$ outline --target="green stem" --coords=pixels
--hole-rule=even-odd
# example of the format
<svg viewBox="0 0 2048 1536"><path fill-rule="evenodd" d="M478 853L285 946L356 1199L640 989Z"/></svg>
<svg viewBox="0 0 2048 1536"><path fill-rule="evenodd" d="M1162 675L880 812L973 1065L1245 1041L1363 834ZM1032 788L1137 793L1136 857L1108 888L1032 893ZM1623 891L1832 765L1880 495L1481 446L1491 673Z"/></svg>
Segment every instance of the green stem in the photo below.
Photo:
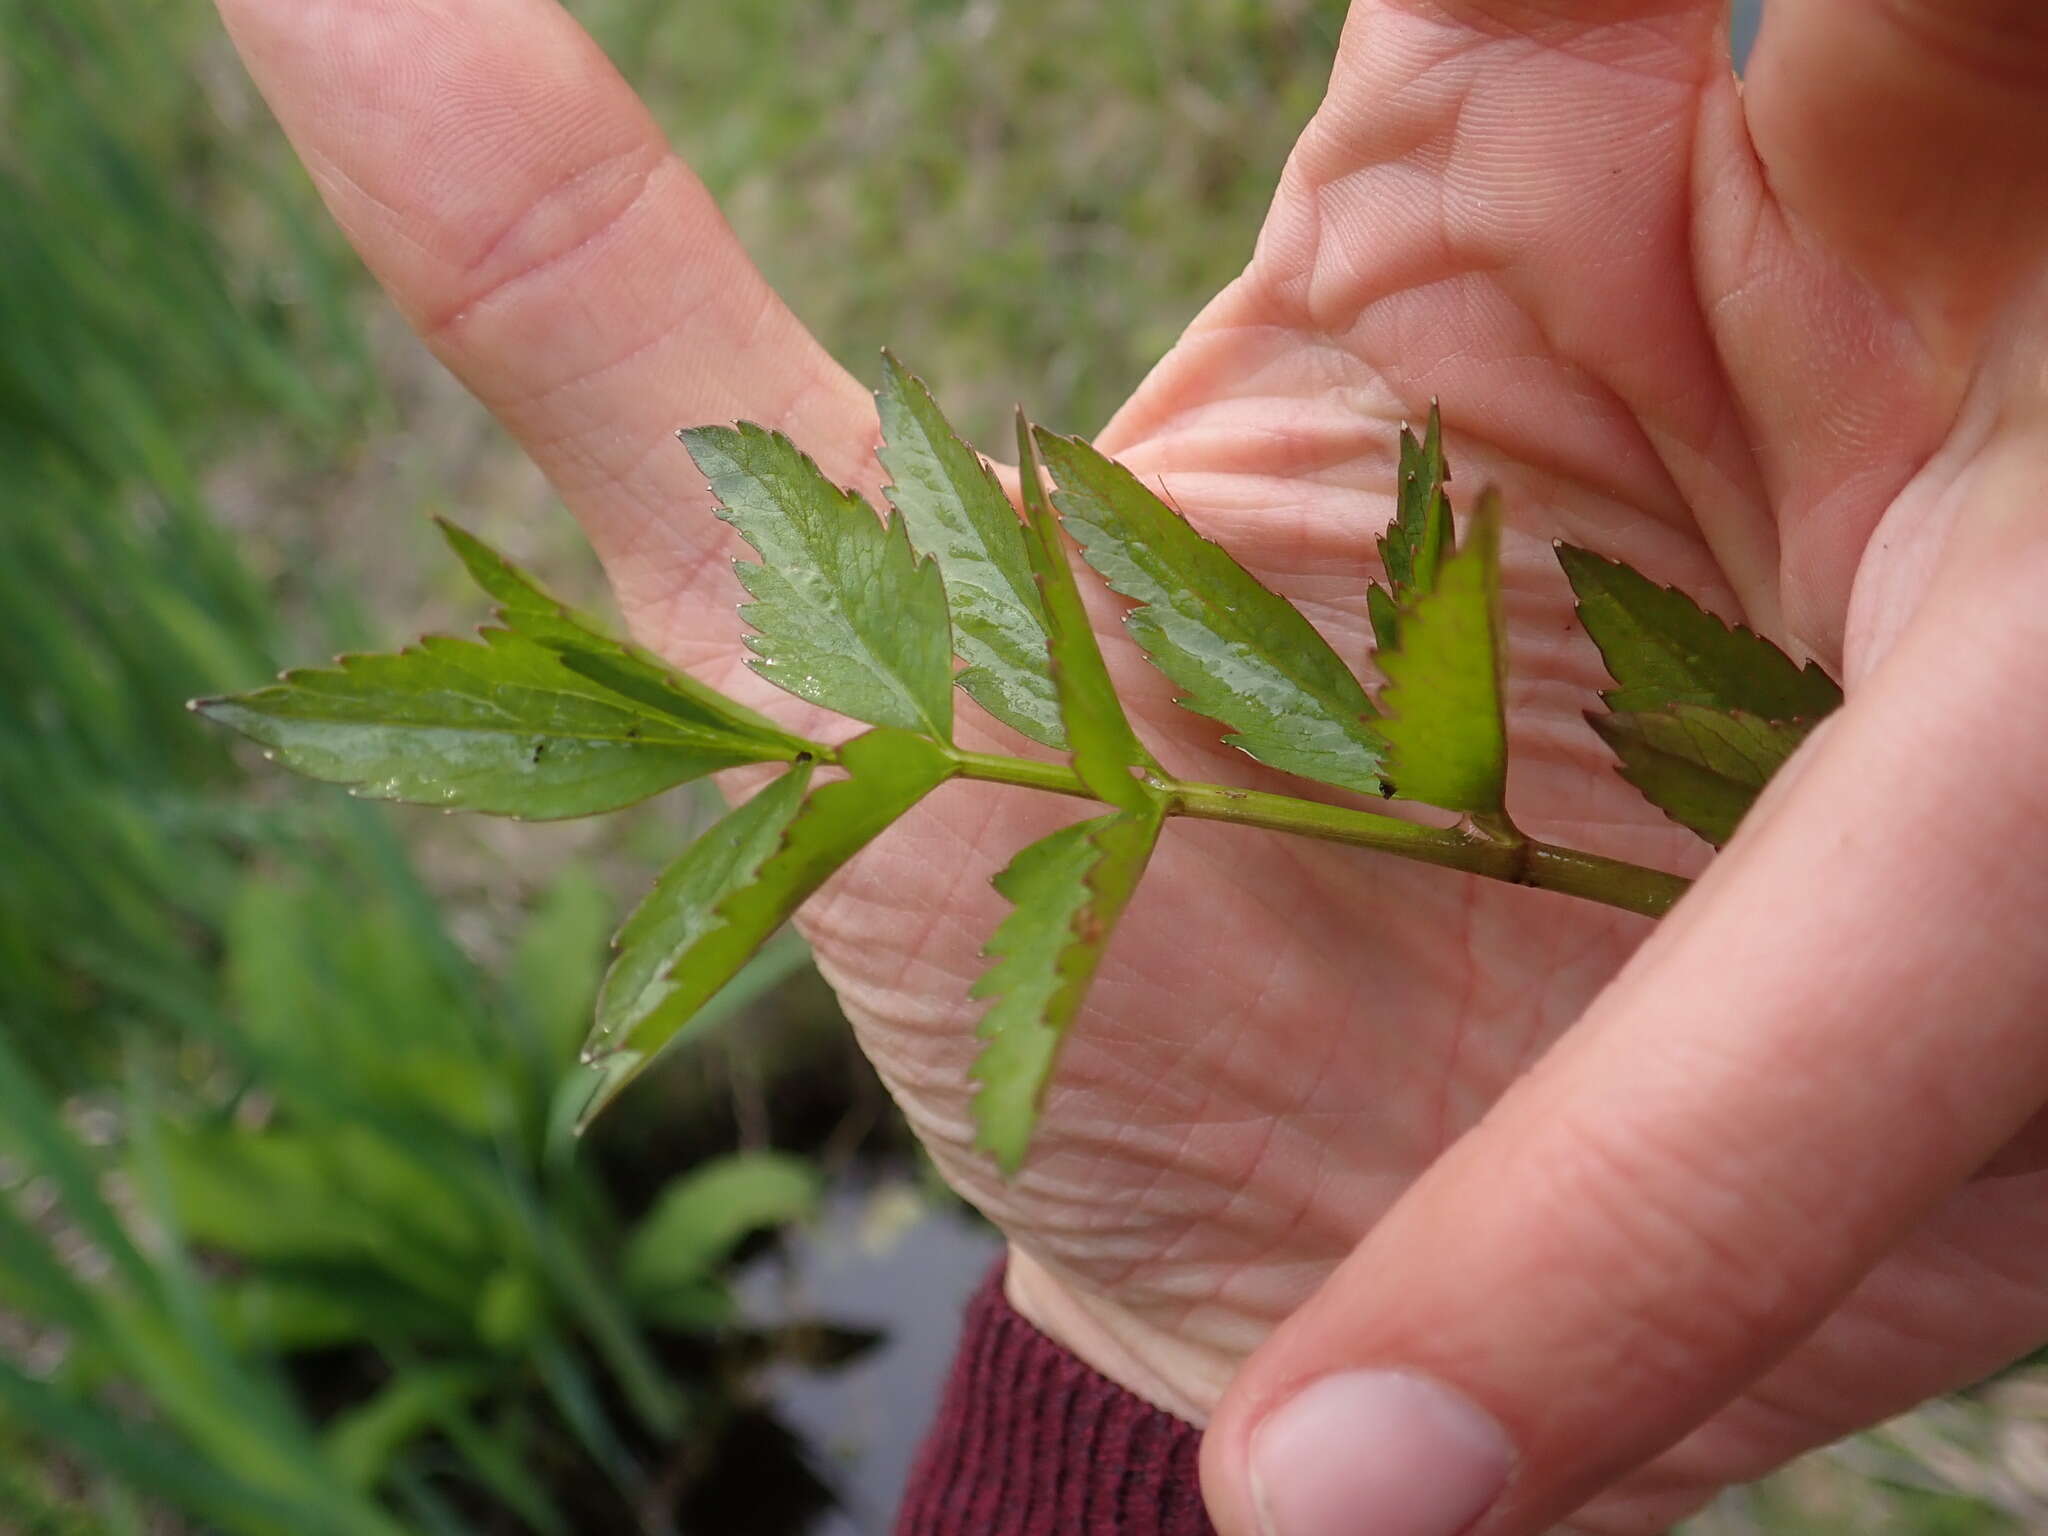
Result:
<svg viewBox="0 0 2048 1536"><path fill-rule="evenodd" d="M1451 828L1428 827L1378 813L1230 786L1156 778L1153 783L1168 799L1169 814L1240 824L1349 844L1486 877L1567 894L1645 915L1662 916L1688 887L1689 881L1668 873L1530 839L1513 830L1504 818L1489 818L1484 826L1467 822ZM956 751L962 777L1090 799L1096 798L1068 765Z"/></svg>

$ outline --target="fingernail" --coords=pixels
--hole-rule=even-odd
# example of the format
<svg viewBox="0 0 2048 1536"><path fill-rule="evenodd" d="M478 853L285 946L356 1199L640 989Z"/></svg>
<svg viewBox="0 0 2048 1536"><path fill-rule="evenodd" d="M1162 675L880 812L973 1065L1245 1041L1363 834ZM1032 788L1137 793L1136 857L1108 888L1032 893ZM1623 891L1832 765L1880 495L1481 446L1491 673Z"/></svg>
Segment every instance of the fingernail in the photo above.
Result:
<svg viewBox="0 0 2048 1536"><path fill-rule="evenodd" d="M1253 1433L1249 1479L1264 1536L1459 1536L1497 1500L1513 1467L1514 1449L1500 1425L1470 1401L1422 1375L1376 1369L1322 1377L1265 1418Z"/></svg>

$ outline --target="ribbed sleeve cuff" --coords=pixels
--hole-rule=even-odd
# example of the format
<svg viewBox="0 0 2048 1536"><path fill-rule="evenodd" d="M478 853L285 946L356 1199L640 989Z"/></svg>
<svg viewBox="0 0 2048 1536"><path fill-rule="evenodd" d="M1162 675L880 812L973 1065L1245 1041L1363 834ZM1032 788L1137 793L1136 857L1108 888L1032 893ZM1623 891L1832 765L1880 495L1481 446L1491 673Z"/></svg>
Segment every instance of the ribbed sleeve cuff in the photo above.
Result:
<svg viewBox="0 0 2048 1536"><path fill-rule="evenodd" d="M1197 1459L1200 1430L1121 1389L1043 1334L1008 1305L1003 1288L1003 1267L999 1264L968 1305L961 1341L936 1419L914 1465L895 1536L1215 1536L1200 1500Z"/></svg>

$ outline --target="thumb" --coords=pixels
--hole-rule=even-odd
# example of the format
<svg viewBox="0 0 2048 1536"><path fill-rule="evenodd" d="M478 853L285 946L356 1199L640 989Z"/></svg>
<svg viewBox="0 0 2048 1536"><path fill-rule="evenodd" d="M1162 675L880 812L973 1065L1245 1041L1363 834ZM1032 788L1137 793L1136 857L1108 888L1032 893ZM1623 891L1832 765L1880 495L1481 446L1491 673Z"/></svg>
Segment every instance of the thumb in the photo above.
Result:
<svg viewBox="0 0 2048 1536"><path fill-rule="evenodd" d="M1223 1536L1528 1536L1567 1516L1607 1483L1676 1442L1811 1331L1896 1241L2027 1122L2048 1089L2048 945L2048 744L2037 703L2048 691L2048 541L2012 516L1952 553L1908 631L1767 799L1733 845L1571 1033L1417 1184L1314 1296L1245 1366L1213 1418L1203 1448L1203 1489Z"/></svg>

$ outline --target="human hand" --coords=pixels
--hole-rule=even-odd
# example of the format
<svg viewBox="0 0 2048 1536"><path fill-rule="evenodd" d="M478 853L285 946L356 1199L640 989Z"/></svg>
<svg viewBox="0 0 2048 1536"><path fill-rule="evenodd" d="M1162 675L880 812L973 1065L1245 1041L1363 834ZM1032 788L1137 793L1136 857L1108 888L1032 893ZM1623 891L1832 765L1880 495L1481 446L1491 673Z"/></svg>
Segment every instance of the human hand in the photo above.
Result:
<svg viewBox="0 0 2048 1536"><path fill-rule="evenodd" d="M2043 834L2044 533L2048 19L2020 0L1812 0L1770 20L1743 96L1727 74L1719 6L1671 0L1370 0L1355 9L1329 99L1291 161L1258 253L1099 439L1359 656L1372 540L1391 507L1393 423L1441 395L1460 481L1507 490L1516 820L1532 834L1651 864L1697 854L1613 775L1581 716L1600 680L1546 546L1558 536L1628 561L1847 669L1851 697L1651 944L1643 920L1366 854L1176 822L1069 1044L1025 1174L1007 1185L968 1146L969 985L1000 907L984 880L1059 815L1031 795L955 785L853 867L810 909L809 932L867 1047L946 1173L1011 1235L1017 1303L1101 1370L1211 1428L1207 1482L1225 1532L1254 1530L1245 1460L1255 1426L1313 1377L1363 1364L1434 1376L1504 1426L1518 1464L1484 1536L1541 1529L1629 1473L1578 1518L1593 1530L1656 1529L1716 1487L1976 1375L2048 1335L2048 1178L1970 1178L2048 1097ZM624 85L550 0L222 0L232 32L341 221L420 333L537 457L592 536L638 637L726 689L805 723L742 667L727 538L672 428L742 416L786 429L837 479L875 493L873 404L776 301ZM1357 1508L1393 1509L1358 1405L1317 1462L1296 1459L1271 1489L1284 1516L1341 1473ZM1259 782L1135 664L1124 666L1144 727L1171 768ZM1469 1436L1458 1528L1493 1498L1483 1443ZM1418 1414L1380 1440L1419 1466ZM1132 660L1102 604L1112 665Z"/></svg>

